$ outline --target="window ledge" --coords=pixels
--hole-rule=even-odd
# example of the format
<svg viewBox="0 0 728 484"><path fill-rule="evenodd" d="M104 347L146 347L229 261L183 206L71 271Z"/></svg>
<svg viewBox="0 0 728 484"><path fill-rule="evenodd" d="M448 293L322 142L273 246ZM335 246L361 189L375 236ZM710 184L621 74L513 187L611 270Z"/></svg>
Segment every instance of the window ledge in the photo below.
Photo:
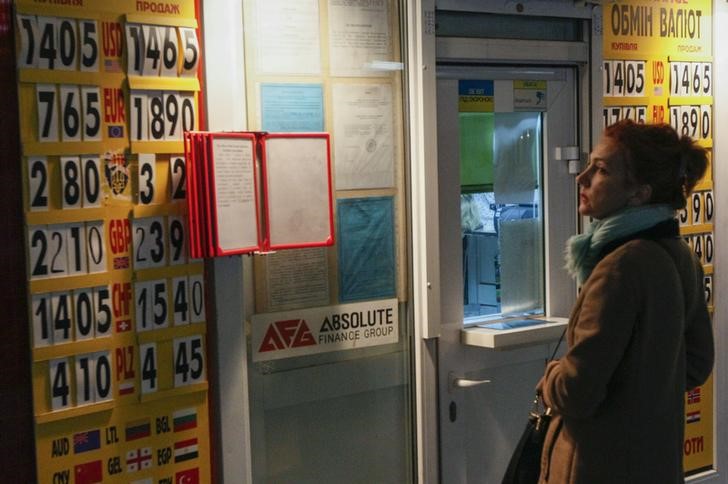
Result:
<svg viewBox="0 0 728 484"><path fill-rule="evenodd" d="M508 350L524 346L550 343L558 340L568 324L568 318L549 317L545 318L533 319L536 324L508 329L497 329L489 328L484 324L469 326L461 330L461 340L463 344L499 350Z"/></svg>

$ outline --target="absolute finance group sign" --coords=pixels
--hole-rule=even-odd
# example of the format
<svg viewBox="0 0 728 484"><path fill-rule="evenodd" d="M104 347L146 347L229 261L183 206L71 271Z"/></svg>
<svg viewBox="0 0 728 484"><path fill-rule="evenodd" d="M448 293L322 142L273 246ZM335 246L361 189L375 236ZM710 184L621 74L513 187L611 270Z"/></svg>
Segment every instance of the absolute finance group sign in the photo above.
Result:
<svg viewBox="0 0 728 484"><path fill-rule="evenodd" d="M399 333L398 306L396 298L366 302L254 315L252 319L252 344L254 361L263 361L393 343L397 343Z"/></svg>

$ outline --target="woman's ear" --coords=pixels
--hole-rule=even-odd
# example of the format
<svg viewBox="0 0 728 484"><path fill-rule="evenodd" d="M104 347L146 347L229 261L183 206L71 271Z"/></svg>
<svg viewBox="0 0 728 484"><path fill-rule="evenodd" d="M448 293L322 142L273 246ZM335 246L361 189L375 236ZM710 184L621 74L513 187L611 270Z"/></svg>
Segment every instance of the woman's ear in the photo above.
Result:
<svg viewBox="0 0 728 484"><path fill-rule="evenodd" d="M637 186L635 193L629 200L629 204L633 206L638 206L646 204L651 200L652 192L652 187L648 184L643 184Z"/></svg>

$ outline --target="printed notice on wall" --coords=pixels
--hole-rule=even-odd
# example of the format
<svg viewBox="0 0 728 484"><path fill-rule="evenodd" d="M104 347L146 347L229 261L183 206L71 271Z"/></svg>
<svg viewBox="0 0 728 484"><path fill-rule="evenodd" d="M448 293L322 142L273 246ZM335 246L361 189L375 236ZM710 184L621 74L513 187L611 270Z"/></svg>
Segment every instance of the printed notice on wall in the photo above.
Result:
<svg viewBox="0 0 728 484"><path fill-rule="evenodd" d="M268 298L268 311L278 311L304 307L322 306L329 303L329 292L327 250L323 248L308 248L282 251L266 255L266 259Z"/></svg>
<svg viewBox="0 0 728 484"><path fill-rule="evenodd" d="M286 0L257 0L255 7L257 13L255 35L258 72L262 74L319 74L321 70L319 27L319 15L318 0L298 0L294 2Z"/></svg>
<svg viewBox="0 0 728 484"><path fill-rule="evenodd" d="M261 115L261 122L262 130L272 132L311 132L324 131L323 87L319 84L277 84L267 83L261 85L260 91Z"/></svg>
<svg viewBox="0 0 728 484"><path fill-rule="evenodd" d="M241 138L219 138L212 139L212 147L214 163L214 168L217 224L218 228L219 246L222 250L231 250L243 247L250 247L258 244L257 233L254 173L254 151L253 140Z"/></svg>
<svg viewBox="0 0 728 484"><path fill-rule="evenodd" d="M334 138L336 185L337 190L352 189L384 188L394 186L394 143L392 87L388 84L337 84L333 86L334 112Z"/></svg>
<svg viewBox="0 0 728 484"><path fill-rule="evenodd" d="M329 0L329 35L331 66L331 75L336 76L362 76L385 75L388 71L380 68L392 60L392 38L390 30L388 15L389 4L388 0Z"/></svg>
<svg viewBox="0 0 728 484"><path fill-rule="evenodd" d="M350 301L391 296L395 296L395 266L393 204L393 197L371 197L363 198L341 199L337 201L339 274L339 300Z"/></svg>

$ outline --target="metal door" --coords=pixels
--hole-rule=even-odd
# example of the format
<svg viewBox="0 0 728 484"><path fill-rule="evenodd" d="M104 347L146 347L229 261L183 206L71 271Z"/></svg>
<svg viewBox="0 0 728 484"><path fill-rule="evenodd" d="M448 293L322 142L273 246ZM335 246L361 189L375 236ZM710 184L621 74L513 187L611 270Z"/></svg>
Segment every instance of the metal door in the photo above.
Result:
<svg viewBox="0 0 728 484"><path fill-rule="evenodd" d="M575 288L562 269L565 238L576 232L575 185L567 157L578 159L577 68L566 67L523 66L515 67L488 67L440 63L437 72L437 100L441 301L441 330L438 345L439 413L442 483L499 483L510 455L523 428L544 363L563 328L569 308L574 299Z"/></svg>

